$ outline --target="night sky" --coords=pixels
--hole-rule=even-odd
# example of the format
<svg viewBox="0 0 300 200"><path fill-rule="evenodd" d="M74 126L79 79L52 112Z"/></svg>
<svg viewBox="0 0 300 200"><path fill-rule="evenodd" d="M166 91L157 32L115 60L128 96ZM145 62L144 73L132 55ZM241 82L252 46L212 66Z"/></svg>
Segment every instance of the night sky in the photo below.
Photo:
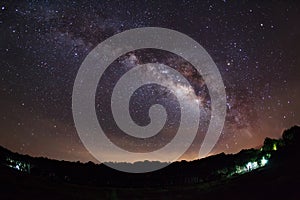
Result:
<svg viewBox="0 0 300 200"><path fill-rule="evenodd" d="M72 113L72 91L77 72L81 64L90 51L107 38L128 29L143 27L161 27L175 30L183 33L194 39L206 49L218 67L226 87L227 101L227 116L222 134L211 154L222 152L235 153L244 148L258 147L262 144L265 137L279 138L284 129L299 123L300 99L299 87L300 81L300 2L289 1L152 1L71 1L60 3L56 1L12 1L0 3L0 121L0 145L19 153L65 160L95 161L80 141L75 128ZM119 146L133 152L146 152L160 148L170 141L176 132L180 115L175 95L187 95L192 100L201 101L201 122L197 136L192 145L182 158L187 159L195 159L207 127L210 111L210 97L202 77L190 64L178 56L161 50L143 49L127 53L112 63L99 83L95 101L98 119L110 139ZM131 97L130 110L133 120L141 126L150 122L146 116L151 104L158 103L164 105L168 113L168 123L160 136L148 141L136 140L121 132L113 122L110 106L110 100L113 87L123 74L139 64L144 64L151 62L163 63L175 69L188 79L192 87L164 78L177 91L174 95L170 91L155 85L149 85L141 88ZM154 68L145 74L158 73Z"/></svg>

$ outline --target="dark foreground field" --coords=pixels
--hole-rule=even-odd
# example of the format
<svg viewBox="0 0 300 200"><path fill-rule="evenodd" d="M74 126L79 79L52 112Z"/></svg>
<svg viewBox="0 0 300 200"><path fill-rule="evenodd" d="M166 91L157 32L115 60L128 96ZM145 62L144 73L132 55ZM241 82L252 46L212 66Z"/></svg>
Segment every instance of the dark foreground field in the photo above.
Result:
<svg viewBox="0 0 300 200"><path fill-rule="evenodd" d="M188 186L173 186L161 188L160 187L134 188L95 187L78 185L61 182L55 182L42 177L35 177L25 173L21 173L12 169L2 166L0 170L0 199L90 199L215 199L219 198L232 199L299 199L300 195L300 182L299 165L291 159L283 161L281 165L274 167L268 167L245 174L222 180Z"/></svg>
<svg viewBox="0 0 300 200"><path fill-rule="evenodd" d="M300 127L295 126L283 133L283 138L278 140L266 139L261 149L244 150L234 155L221 154L192 162L177 162L157 172L137 175L123 173L111 170L101 165L75 163L37 158L17 154L3 148L0 152L0 200L5 199L107 199L217 199L300 199ZM261 167L241 172L236 170L243 164L257 161ZM261 165L260 160L268 155L270 159L266 165ZM196 177L192 182L188 177Z"/></svg>

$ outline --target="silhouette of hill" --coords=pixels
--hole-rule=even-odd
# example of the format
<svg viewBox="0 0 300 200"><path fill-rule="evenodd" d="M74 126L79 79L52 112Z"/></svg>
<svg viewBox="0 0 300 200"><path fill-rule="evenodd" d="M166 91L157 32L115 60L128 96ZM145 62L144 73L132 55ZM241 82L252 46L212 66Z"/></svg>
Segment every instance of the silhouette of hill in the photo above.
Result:
<svg viewBox="0 0 300 200"><path fill-rule="evenodd" d="M227 154L222 153L199 160L174 162L165 168L154 172L139 174L132 174L116 171L101 164L97 165L91 162L86 163L51 160L46 158L36 158L11 152L4 148L0 147L0 199L32 198L49 199L147 199L188 199L195 198L208 199L215 198L248 199L265 199L285 197L287 194L289 199L299 199L300 194L297 189L300 184L300 178L298 166L299 161L300 127L295 126L283 132L282 138L278 139L266 138L263 145L260 149L253 149L243 150L236 154ZM137 165L142 163L118 163L116 164ZM152 164L148 160L143 163Z"/></svg>

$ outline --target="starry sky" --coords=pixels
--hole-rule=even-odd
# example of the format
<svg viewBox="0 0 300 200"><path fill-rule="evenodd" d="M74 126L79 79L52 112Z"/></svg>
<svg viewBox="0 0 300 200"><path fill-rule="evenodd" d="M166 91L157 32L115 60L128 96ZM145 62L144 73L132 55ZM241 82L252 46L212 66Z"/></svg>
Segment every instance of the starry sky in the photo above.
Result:
<svg viewBox="0 0 300 200"><path fill-rule="evenodd" d="M211 154L223 152L234 153L244 148L258 147L262 144L265 137L278 138L284 129L299 123L300 99L299 87L300 81L300 28L299 24L300 14L300 3L295 1L188 1L153 1L149 0L135 1L65 1L61 3L57 1L1 1L0 9L0 145L19 153L58 159L87 162L95 160L84 147L77 134L72 115L72 91L77 72L81 64L90 51L107 38L128 29L143 27L162 27L182 32L195 40L205 48L216 64L223 78L227 96L227 114L223 131L219 140ZM199 149L209 122L210 112L210 96L202 76L198 74L191 64L178 56L166 51L151 49L141 49L126 54L118 58L105 72L98 85L95 102L99 123L107 133L107 137L117 145L132 152L146 152L161 148L173 138L178 126L180 111L176 95L186 95L192 101L200 101L201 114L199 131L192 145L181 159L194 159ZM157 85L147 85L138 89L130 100L130 112L133 119L138 125L145 125L150 122L147 113L151 105L159 103L165 107L168 114L167 124L159 135L149 140L143 140L130 137L119 130L115 123L109 105L112 91L119 78L125 73L139 64L145 64L153 62L167 65L181 73L189 82L191 86L178 83L163 74L158 74L162 78L175 90L175 94L164 88ZM150 69L144 74L157 74L157 69Z"/></svg>

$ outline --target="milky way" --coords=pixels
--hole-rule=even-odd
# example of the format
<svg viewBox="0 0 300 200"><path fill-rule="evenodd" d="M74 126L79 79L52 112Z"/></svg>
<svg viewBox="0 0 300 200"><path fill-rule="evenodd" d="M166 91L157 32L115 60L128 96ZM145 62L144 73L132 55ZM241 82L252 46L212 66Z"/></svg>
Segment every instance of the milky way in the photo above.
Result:
<svg viewBox="0 0 300 200"><path fill-rule="evenodd" d="M0 145L21 153L58 159L88 161L94 160L82 144L76 132L72 116L71 103L73 84L78 70L83 60L95 46L110 36L128 29L151 26L168 28L179 31L191 37L204 47L215 62L221 74L226 87L227 101L227 113L225 125L220 140L211 153L225 152L232 153L246 148L259 146L265 137L279 137L283 129L295 124L299 124L300 97L298 92L300 72L300 30L299 26L300 12L300 3L291 2L275 2L245 1L241 2L221 1L177 1L164 2L146 1L73 1L61 3L45 1L0 2L0 66L1 89L0 96ZM105 73L105 77L99 81L96 102L99 123L103 124L112 140L131 151L145 151L162 146L172 138L178 125L177 121L180 115L175 95L187 95L191 101L199 101L201 106L201 122L198 135L192 145L183 158L193 159L198 151L205 132L210 114L210 97L203 79L204 74L198 74L193 66L178 56L158 50L145 49L127 53L115 61ZM117 130L111 118L109 105L112 87L123 74L137 65L150 62L166 64L179 72L190 82L191 86L185 85L163 74L158 74L177 94L153 85L141 88L132 96L131 107L132 118L137 124L144 125L148 123L147 108L157 101L165 106L170 115L164 136L147 144L129 140ZM145 73L158 73L154 67ZM107 96L103 102L98 99L101 95Z"/></svg>

